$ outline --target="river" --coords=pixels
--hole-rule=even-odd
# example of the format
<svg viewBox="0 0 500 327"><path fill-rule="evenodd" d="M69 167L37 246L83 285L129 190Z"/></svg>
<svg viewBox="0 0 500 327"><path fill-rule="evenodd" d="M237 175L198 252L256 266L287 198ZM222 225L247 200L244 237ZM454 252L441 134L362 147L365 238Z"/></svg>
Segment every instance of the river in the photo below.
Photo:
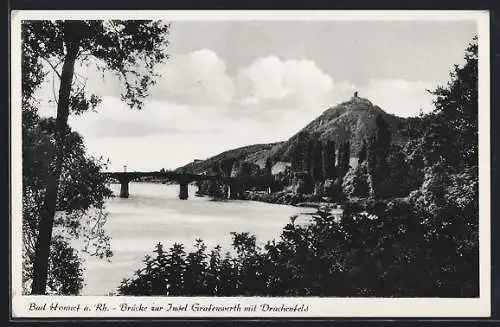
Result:
<svg viewBox="0 0 500 327"><path fill-rule="evenodd" d="M105 295L116 290L123 278L131 276L136 269L140 267L146 254L151 254L158 241L169 247L176 242L183 243L187 250L191 249L196 239L201 238L210 249L219 243L223 249L229 249L231 242L230 232L249 232L256 235L258 244L263 244L268 240L279 237L281 229L288 223L291 216L314 212L315 209L240 200L233 200L221 202L211 201L205 197L195 197L196 186L189 186L189 200L178 200L179 186L148 183L130 183L130 196L127 200L117 197L108 199L106 205L109 214L105 229L111 240L111 246L114 254L110 261L85 256L85 270L84 275L85 285L81 295ZM114 194L119 195L119 184L111 184Z"/></svg>

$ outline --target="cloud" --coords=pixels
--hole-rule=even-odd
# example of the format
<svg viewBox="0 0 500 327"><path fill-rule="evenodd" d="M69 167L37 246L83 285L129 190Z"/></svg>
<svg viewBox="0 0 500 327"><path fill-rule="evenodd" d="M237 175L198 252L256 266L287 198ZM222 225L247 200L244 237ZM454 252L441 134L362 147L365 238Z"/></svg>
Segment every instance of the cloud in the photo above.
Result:
<svg viewBox="0 0 500 327"><path fill-rule="evenodd" d="M111 138L121 137L129 139L130 138L148 136L158 134L170 135L175 134L205 134L220 133L220 130L216 129L196 129L188 127L184 128L178 127L163 126L159 124L145 124L127 121L122 122L108 118L104 118L100 121L99 128L94 128L93 131L95 137Z"/></svg>
<svg viewBox="0 0 500 327"><path fill-rule="evenodd" d="M152 93L152 97L156 99L166 99L184 104L199 105L197 104L210 105L216 105L227 104L232 100L234 89L233 81L228 75L226 71L226 65L224 61L218 57L216 53L207 49L202 49L186 54L177 56L172 58L164 65L160 71L161 77L158 82Z"/></svg>
<svg viewBox="0 0 500 327"><path fill-rule="evenodd" d="M432 96L425 91L434 87L435 83L424 81L410 81L396 78L372 79L365 85L356 85L348 81L337 81L318 67L315 62L308 60L280 60L276 55L256 59L250 66L241 68L236 81L236 104L240 106L239 113L250 116L273 118L281 114L288 115L297 110L310 112L309 118L319 114L327 108L350 99L355 91L359 92L360 96L368 99L388 112L405 117L417 115L421 108L425 113L433 109Z"/></svg>
<svg viewBox="0 0 500 327"><path fill-rule="evenodd" d="M114 137L125 138L140 137L157 134L216 133L220 131L215 127L208 124L195 124L202 121L207 120L207 116L214 111L214 108L201 107L195 107L173 103L167 101L147 100L142 110L131 109L118 98L106 96L95 112L89 112L79 116L70 116L70 122L71 126L85 134L95 137Z"/></svg>
<svg viewBox="0 0 500 327"><path fill-rule="evenodd" d="M70 125L84 136L89 153L97 157L103 156L111 159L111 170L121 169L124 164L132 170L157 170L161 168L175 168L197 159L204 159L229 149L251 144L274 142L288 138L305 123L302 115L288 115L279 120L267 121L252 119L241 119L235 120L222 114L217 114L214 108L201 108L194 106L181 106L164 102L147 102L142 111L135 111L128 108L119 106L119 100L104 98L103 106L98 113L86 113L81 116L71 116Z"/></svg>
<svg viewBox="0 0 500 327"><path fill-rule="evenodd" d="M236 76L230 76L226 70L226 63L213 51L205 49L176 56L158 70L161 77L140 111L131 109L119 99L120 85L113 77L106 75L104 81L97 71L89 68L88 72L78 68L79 74L87 76L89 90L104 96L96 114L92 112L70 117L70 125L84 136L89 152L97 156L104 155L112 160L112 169L120 169L124 163L132 169L146 169L173 168L186 164L196 158L203 159L232 148L250 144L274 142L287 139L328 108L351 98L354 91L358 90L361 97L367 98L387 112L402 116L416 115L421 107L425 112L431 109L431 96L424 90L435 87L434 83L423 81L409 81L395 78L389 79L372 78L366 85L356 85L349 81L337 81L311 60L283 60L275 56L257 58L249 66L241 67ZM46 115L55 115L56 109L53 103L40 105L40 111ZM40 96L45 99L53 98L51 81L41 89Z"/></svg>
<svg viewBox="0 0 500 327"><path fill-rule="evenodd" d="M336 81L332 76L321 70L315 62L307 59L295 59L283 60L276 56L258 57L249 65L241 68L236 76L231 76L227 73L226 64L213 50L202 49L173 57L164 65L157 69L161 76L152 90L148 101L167 102L167 106L195 106L198 111L211 110L211 114L225 114L234 118L275 119L284 112L303 111L319 114L327 108L349 99L356 90L364 97L391 113L405 117L418 114L420 108L425 112L432 110L432 96L425 91L437 84L426 81L411 81L395 78L371 78L366 85L355 85L349 81ZM95 68L95 64L91 62L89 67L77 67L76 71L78 75L86 77L88 90L102 96L119 98L120 93L120 84L115 76L105 72L103 77ZM58 89L57 78L53 87L50 78L42 89L42 98L53 98L53 91ZM45 104L40 108L51 116L55 111L55 104ZM144 129L144 133L156 131Z"/></svg>
<svg viewBox="0 0 500 327"><path fill-rule="evenodd" d="M379 106L387 112L403 117L416 116L421 109L424 112L429 112L434 108L432 102L434 97L425 90L436 88L436 84L431 82L423 81L409 81L402 79L370 79L367 84L359 89L360 96L367 98L375 104Z"/></svg>
<svg viewBox="0 0 500 327"><path fill-rule="evenodd" d="M319 69L314 61L306 60L282 60L275 56L269 56L256 59L250 66L241 68L237 78L237 93L238 103L245 107L252 107L264 109L285 110L295 110L297 109L308 110L313 107L321 107L329 102L333 84L332 78Z"/></svg>

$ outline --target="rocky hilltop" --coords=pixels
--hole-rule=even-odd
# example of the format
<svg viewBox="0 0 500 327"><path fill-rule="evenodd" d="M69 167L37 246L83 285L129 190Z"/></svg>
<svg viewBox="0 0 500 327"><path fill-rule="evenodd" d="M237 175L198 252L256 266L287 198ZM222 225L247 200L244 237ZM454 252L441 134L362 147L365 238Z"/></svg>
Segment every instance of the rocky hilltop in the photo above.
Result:
<svg viewBox="0 0 500 327"><path fill-rule="evenodd" d="M300 133L305 132L316 136L322 141L334 141L337 148L341 144L348 141L350 145L350 151L351 157L356 157L364 138L367 140L371 138L376 128L375 120L378 114L387 122L391 131L393 144L401 144L405 142L405 138L401 133L405 125L405 119L388 113L367 99L359 97L355 94L350 100L339 104L324 111L321 115L311 122L285 142L252 145L224 152L206 160L198 160L180 168L198 173L208 170L214 164L226 159L244 161L264 167L267 159L271 158L273 163L283 163L290 162L294 146Z"/></svg>
<svg viewBox="0 0 500 327"><path fill-rule="evenodd" d="M306 132L312 135L316 135L323 141L334 141L337 146L349 140L350 144L350 150L351 156L355 157L360 149L363 139L367 140L371 138L376 128L375 120L378 114L389 124L392 135L392 143L397 144L404 143L404 138L400 133L405 124L405 119L391 114L387 113L379 107L375 105L367 99L354 96L349 100L326 110L317 118L311 122L287 141L277 145L271 149L269 154L273 159L273 161L289 161L293 145L301 132Z"/></svg>

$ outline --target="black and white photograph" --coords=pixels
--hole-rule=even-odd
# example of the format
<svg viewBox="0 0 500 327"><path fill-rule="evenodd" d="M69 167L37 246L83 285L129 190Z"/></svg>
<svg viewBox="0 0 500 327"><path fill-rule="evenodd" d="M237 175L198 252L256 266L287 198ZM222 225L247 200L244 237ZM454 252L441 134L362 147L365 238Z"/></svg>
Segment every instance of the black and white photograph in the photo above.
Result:
<svg viewBox="0 0 500 327"><path fill-rule="evenodd" d="M482 60L488 51L486 12L406 13L341 13L324 11L316 15L304 13L236 13L176 15L172 13L73 16L20 14L12 35L19 33L12 59L19 75L13 77L13 130L13 192L18 192L12 215L13 255L13 289L18 298L65 298L73 302L92 298L115 299L143 298L188 299L179 304L167 301L157 311L204 315L310 314L317 311L309 300L385 299L488 300L489 273L480 267L489 264L489 86ZM150 310L138 301L88 309L94 313L129 314ZM24 301L22 311L32 315L57 313L62 303ZM208 302L185 302L195 298L220 299L234 304L233 308ZM271 299L253 304L235 304L235 299ZM334 309L322 304L323 315ZM76 305L65 314L78 314Z"/></svg>

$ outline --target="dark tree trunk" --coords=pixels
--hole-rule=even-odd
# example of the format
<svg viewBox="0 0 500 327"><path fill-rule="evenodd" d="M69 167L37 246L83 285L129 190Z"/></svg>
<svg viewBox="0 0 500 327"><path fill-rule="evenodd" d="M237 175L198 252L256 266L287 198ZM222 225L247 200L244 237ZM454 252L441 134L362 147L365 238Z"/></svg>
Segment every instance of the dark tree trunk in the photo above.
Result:
<svg viewBox="0 0 500 327"><path fill-rule="evenodd" d="M48 275L50 246L52 234L54 217L56 211L58 190L59 190L59 181L64 160L64 142L69 112L69 107L72 81L74 74L74 66L78 53L80 41L77 31L78 27L78 23L68 22L65 28L65 43L67 52L65 56L60 78L60 84L57 111L55 140L56 142L56 154L53 167L49 170L44 201L40 213L39 231L36 245L33 272L32 294L37 294L42 295L46 293L47 279Z"/></svg>

